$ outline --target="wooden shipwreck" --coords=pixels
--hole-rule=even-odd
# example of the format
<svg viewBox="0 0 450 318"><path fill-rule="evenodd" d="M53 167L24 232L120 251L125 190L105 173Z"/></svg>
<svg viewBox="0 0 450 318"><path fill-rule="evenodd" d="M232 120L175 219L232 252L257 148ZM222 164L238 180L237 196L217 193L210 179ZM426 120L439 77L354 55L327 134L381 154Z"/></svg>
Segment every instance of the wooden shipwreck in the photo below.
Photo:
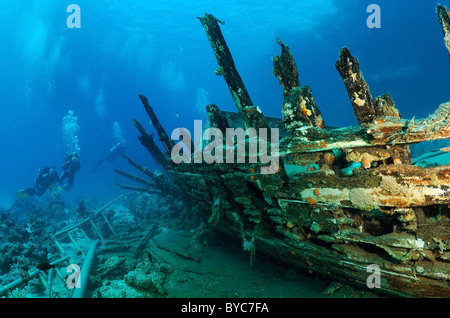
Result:
<svg viewBox="0 0 450 318"><path fill-rule="evenodd" d="M421 297L450 297L450 165L425 167L413 164L409 147L412 143L450 138L450 102L444 103L426 119L402 119L389 93L373 99L358 62L347 47L341 50L336 67L344 81L359 127L328 128L308 86L301 86L295 61L289 48L278 39L282 54L273 58L273 73L278 78L283 89L282 119L265 117L260 109L254 105L235 66L219 25L223 23L210 14L199 18L219 64L216 74L224 77L237 108L237 113L222 111L215 105L205 106L209 119L206 127L215 127L224 132L229 127L280 128L279 166L275 174L260 174L261 163L193 163L174 164L170 156L174 143L163 129L145 95L140 98L165 150L161 150L152 137L137 120L132 121L140 133L139 139L161 166L167 171L167 175L157 175L128 158L132 165L147 176L150 180L121 171L117 172L145 186L120 185L124 188L173 196L178 200L186 200L197 206L215 228L243 242L243 247L253 252L269 254L278 259L335 280L365 288L373 268L379 268L381 284L370 290L387 295ZM439 5L437 11L444 32L445 42L450 54L450 18L448 9Z"/></svg>

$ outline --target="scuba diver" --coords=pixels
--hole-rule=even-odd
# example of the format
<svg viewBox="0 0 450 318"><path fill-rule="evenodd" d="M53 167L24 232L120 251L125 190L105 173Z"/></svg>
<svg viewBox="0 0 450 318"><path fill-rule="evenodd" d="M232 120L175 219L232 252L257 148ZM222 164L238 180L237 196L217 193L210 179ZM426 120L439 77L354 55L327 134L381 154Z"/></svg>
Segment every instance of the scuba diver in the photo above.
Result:
<svg viewBox="0 0 450 318"><path fill-rule="evenodd" d="M69 152L66 157L66 161L65 162L62 166L63 172L60 178L60 182L63 186L63 189L66 190L70 189L73 185L75 175L80 169L80 161L79 154L76 152ZM63 183L65 179L67 179L67 183L63 184Z"/></svg>
<svg viewBox="0 0 450 318"><path fill-rule="evenodd" d="M118 157L124 154L126 149L126 142L124 141L120 141L112 148L111 148L107 156L99 161L97 163L91 170L94 174L95 173L104 161L112 162Z"/></svg>
<svg viewBox="0 0 450 318"><path fill-rule="evenodd" d="M23 197L37 195L40 197L46 192L46 190L52 186L57 182L62 183L59 177L55 167L45 166L39 170L37 175L35 179L35 187L31 188L27 188L17 192L17 196L25 196Z"/></svg>

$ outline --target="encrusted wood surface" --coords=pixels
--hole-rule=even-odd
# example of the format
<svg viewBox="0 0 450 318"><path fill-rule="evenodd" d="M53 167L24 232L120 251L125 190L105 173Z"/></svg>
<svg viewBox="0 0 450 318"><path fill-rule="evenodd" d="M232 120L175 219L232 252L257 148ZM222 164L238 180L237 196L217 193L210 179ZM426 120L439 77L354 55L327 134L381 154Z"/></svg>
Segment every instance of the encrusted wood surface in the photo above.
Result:
<svg viewBox="0 0 450 318"><path fill-rule="evenodd" d="M281 47L282 51L280 55L273 58L273 69L272 71L279 81L283 89L284 101L282 107L283 119L282 121L285 129L291 131L304 126L311 126L321 128L325 128L324 120L312 94L312 89L307 85L301 87L296 63L288 46L284 45L277 37L277 42Z"/></svg>
<svg viewBox="0 0 450 318"><path fill-rule="evenodd" d="M441 25L443 30L444 38L444 42L447 48L450 57L450 14L448 8L439 4L437 7L438 21Z"/></svg>
<svg viewBox="0 0 450 318"><path fill-rule="evenodd" d="M281 56L274 58L274 72L282 84L285 97L282 120L265 117L261 120L252 120L246 108L252 103L248 93L236 96L236 83L245 88L237 73L228 50L225 60L216 55L224 53L224 40L216 19L210 14L201 19L224 76L229 72L235 74L227 80L243 125L262 124L281 128L280 167L276 174L259 174L261 163L222 164L214 163L168 164L168 152L162 158L149 141L146 147L167 170L181 198L193 203L206 215L210 224L221 231L245 243L251 242L254 246L253 253L266 253L291 264L336 280L367 288L368 265L378 265L381 270L381 287L370 290L388 295L422 297L450 297L450 165L423 167L413 165L409 145L421 141L450 138L449 103L444 103L425 120L402 119L390 95L385 94L372 100L368 86L359 71L359 63L345 47L336 66L343 78L360 126L335 129L327 129L311 119L313 105L302 103L305 93L298 100L288 99L291 94L300 90L296 65L288 47L278 41L282 49ZM222 130L228 127L239 127L236 114L220 111L216 105L207 105L209 121L206 127L216 127ZM165 182L158 184L151 174L151 184L120 171L125 176L147 186L150 192L153 184L162 191L175 193ZM144 130L139 128L143 142L152 137ZM130 160L133 166L143 172L148 171Z"/></svg>
<svg viewBox="0 0 450 318"><path fill-rule="evenodd" d="M369 87L363 77L360 67L358 59L354 58L347 47L341 48L339 59L336 63L336 67L342 78L359 124L362 125L369 123L375 118L375 114L372 102L372 96L370 92Z"/></svg>

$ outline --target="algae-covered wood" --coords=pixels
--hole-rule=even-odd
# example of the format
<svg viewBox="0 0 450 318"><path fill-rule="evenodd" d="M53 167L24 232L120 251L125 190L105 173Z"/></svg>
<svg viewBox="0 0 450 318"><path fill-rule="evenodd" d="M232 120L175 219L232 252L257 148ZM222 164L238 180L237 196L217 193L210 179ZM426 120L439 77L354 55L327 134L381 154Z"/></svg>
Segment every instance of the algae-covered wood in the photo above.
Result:
<svg viewBox="0 0 450 318"><path fill-rule="evenodd" d="M417 142L450 138L449 103L444 103L429 117L421 120L401 118L390 95L385 94L372 100L368 84L361 75L359 62L346 47L342 50L336 66L342 76L360 126L341 128L326 128L310 91L301 87L296 64L288 47L278 40L282 50L281 56L275 58L273 71L282 84L284 100L282 120L264 117L259 109L254 113L255 109L238 73L221 32L217 19L208 14L200 19L218 60L220 73L227 81L239 115L222 111L215 105L207 105L209 121L205 127L216 127L221 130L243 126L247 128L276 127L280 130L279 165L274 174L260 174L261 162L229 163L182 163L177 165L170 162L169 148L164 156L155 150L151 137L141 128L141 140L166 170L172 181L151 177L152 183L119 171L122 175L149 187L153 185L163 192L181 193L177 198L196 205L213 227L245 243L258 253L266 253L297 267L364 288L368 288L367 281L373 266L380 269L380 285L371 291L397 296L434 297L450 297L450 165L424 167L413 164L409 146ZM448 10L438 6L439 21L446 25ZM161 140L168 144L162 129L157 129ZM147 170L129 159L130 163L142 172Z"/></svg>

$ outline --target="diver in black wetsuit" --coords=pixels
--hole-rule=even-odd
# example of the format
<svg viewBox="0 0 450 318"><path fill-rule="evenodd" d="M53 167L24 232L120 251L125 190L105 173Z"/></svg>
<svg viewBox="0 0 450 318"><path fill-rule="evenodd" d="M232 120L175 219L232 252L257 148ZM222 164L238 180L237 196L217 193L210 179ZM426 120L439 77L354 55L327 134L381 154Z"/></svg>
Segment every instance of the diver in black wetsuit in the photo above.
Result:
<svg viewBox="0 0 450 318"><path fill-rule="evenodd" d="M127 142L123 141L122 142L118 142L113 148L111 148L107 156L99 161L97 163L91 170L94 174L95 173L104 161L112 162L118 157L124 154L126 149L126 143Z"/></svg>
<svg viewBox="0 0 450 318"><path fill-rule="evenodd" d="M66 190L70 189L73 185L75 175L80 169L81 168L80 163L80 158L78 153L74 152L71 152L67 154L65 163L61 166L64 171L60 177L60 181L63 186L64 190ZM63 184L63 183L65 179L67 179L67 183Z"/></svg>
<svg viewBox="0 0 450 318"><path fill-rule="evenodd" d="M49 188L57 182L62 183L59 177L55 167L51 167L45 166L39 170L37 175L35 179L35 187L31 188L27 188L18 192L19 195L27 195L31 196L35 195L42 196L48 188Z"/></svg>

